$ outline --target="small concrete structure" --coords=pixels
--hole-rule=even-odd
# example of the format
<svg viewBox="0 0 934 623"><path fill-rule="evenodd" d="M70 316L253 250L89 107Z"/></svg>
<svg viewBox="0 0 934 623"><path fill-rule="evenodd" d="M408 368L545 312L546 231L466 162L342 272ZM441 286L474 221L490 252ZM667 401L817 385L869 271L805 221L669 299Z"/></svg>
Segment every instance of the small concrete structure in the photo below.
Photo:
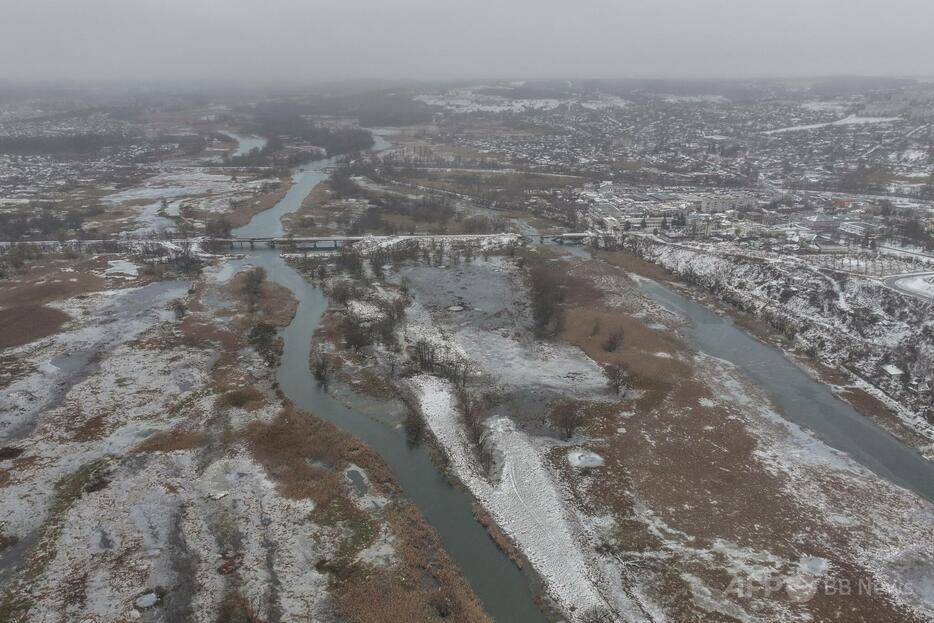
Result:
<svg viewBox="0 0 934 623"><path fill-rule="evenodd" d="M886 364L882 366L883 372L890 378L894 379L898 379L904 375L904 371L896 366L890 364Z"/></svg>

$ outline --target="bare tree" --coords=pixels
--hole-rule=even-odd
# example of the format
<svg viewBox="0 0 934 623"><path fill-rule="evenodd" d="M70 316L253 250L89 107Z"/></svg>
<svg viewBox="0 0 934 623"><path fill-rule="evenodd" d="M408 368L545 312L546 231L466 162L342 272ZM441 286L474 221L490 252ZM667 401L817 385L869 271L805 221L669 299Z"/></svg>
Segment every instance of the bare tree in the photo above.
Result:
<svg viewBox="0 0 934 623"><path fill-rule="evenodd" d="M612 331L603 344L603 349L607 352L614 352L619 349L623 342L623 334L621 330Z"/></svg>
<svg viewBox="0 0 934 623"><path fill-rule="evenodd" d="M372 343L373 333L371 327L365 325L355 318L349 316L344 318L341 325L344 339L346 347L351 348L356 352Z"/></svg>
<svg viewBox="0 0 934 623"><path fill-rule="evenodd" d="M265 269L257 267L252 269L245 274L244 282L241 288L241 292L246 299L249 312L253 312L261 296L262 285L266 277Z"/></svg>
<svg viewBox="0 0 934 623"><path fill-rule="evenodd" d="M609 388L618 395L622 393L625 397L625 393L628 388L628 381L629 375L627 367L623 364L612 364L605 367L604 370Z"/></svg>
<svg viewBox="0 0 934 623"><path fill-rule="evenodd" d="M185 316L187 312L187 308L184 301L181 299L175 299L170 303L170 307L174 313L176 320L181 320Z"/></svg>
<svg viewBox="0 0 934 623"><path fill-rule="evenodd" d="M403 424L406 434L407 440L412 444L418 444L421 440L424 434L425 423L422 417L416 409L410 406L407 407Z"/></svg>
<svg viewBox="0 0 934 623"><path fill-rule="evenodd" d="M568 440L572 438L576 430L583 424L584 420L582 413L575 402L570 400L562 400L555 404L552 410L552 418L555 425L564 438Z"/></svg>
<svg viewBox="0 0 934 623"><path fill-rule="evenodd" d="M580 620L583 623L611 623L617 619L610 610L604 607L598 606L593 606L582 613Z"/></svg>
<svg viewBox="0 0 934 623"><path fill-rule="evenodd" d="M316 380L323 386L327 386L332 368L332 363L330 357L320 349L315 349L311 355L311 365L312 373Z"/></svg>
<svg viewBox="0 0 934 623"><path fill-rule="evenodd" d="M530 299L534 324L534 331L537 337L553 337L563 329L563 312L560 305L565 296L565 291L555 274L543 266L537 266L530 271Z"/></svg>
<svg viewBox="0 0 934 623"><path fill-rule="evenodd" d="M182 240L179 244L179 250L175 256L174 261L179 271L186 274L195 272L200 263L194 252L193 244L188 240Z"/></svg>

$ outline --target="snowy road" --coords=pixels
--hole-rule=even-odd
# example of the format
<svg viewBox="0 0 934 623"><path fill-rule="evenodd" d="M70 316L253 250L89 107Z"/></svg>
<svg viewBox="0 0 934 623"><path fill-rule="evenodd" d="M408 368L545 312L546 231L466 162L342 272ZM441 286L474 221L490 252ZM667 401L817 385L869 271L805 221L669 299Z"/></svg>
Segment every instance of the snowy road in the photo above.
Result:
<svg viewBox="0 0 934 623"><path fill-rule="evenodd" d="M903 275L886 278L884 281L885 285L901 292L921 298L934 300L934 272L909 275Z"/></svg>

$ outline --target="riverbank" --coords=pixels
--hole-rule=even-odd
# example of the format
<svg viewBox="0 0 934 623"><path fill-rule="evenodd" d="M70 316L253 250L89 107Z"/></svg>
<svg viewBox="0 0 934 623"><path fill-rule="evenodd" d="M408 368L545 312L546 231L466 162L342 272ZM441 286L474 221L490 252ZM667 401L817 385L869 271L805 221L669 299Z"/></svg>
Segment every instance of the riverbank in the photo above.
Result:
<svg viewBox="0 0 934 623"><path fill-rule="evenodd" d="M908 423L912 420L905 407L846 367L831 366L802 352L796 344L765 321L753 314L726 303L701 287L693 287L683 282L679 276L659 265L624 251L599 251L596 256L614 265L641 276L661 282L683 295L715 311L721 316L730 319L745 331L760 341L783 352L787 358L817 382L827 387L836 397L845 402L862 415L876 423L905 445L918 451L928 459L934 459L934 437L929 426L920 428Z"/></svg>

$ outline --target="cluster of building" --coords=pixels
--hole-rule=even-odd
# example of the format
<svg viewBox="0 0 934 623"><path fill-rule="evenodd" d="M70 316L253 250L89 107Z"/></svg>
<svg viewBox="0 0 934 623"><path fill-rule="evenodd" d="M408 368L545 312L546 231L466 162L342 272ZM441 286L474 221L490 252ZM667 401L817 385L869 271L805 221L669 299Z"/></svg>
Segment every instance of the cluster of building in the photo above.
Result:
<svg viewBox="0 0 934 623"><path fill-rule="evenodd" d="M699 189L640 189L608 182L587 186L578 193L576 199L590 226L597 230L621 232L636 229L650 230L672 240L685 238L744 242L753 246L757 240L782 240L778 247L786 250L825 251L852 245L871 246L888 237L898 237L901 224L907 219L917 219L928 236L934 240L934 203L869 199L843 199L832 194L788 195L765 190L714 191Z"/></svg>
<svg viewBox="0 0 934 623"><path fill-rule="evenodd" d="M591 108L578 104L570 97L559 105L490 111L474 110L467 117L455 107L444 118L455 142L467 150L491 156L502 163L520 168L594 176L638 186L689 186L720 189L759 188L788 191L867 193L919 199L934 199L934 108L924 100L913 109L911 100L898 99L899 92L828 98L804 92L739 101L718 97L696 98L669 98L648 94L622 105ZM471 128L474 119L485 123L483 132ZM492 117L499 125L489 125Z"/></svg>

